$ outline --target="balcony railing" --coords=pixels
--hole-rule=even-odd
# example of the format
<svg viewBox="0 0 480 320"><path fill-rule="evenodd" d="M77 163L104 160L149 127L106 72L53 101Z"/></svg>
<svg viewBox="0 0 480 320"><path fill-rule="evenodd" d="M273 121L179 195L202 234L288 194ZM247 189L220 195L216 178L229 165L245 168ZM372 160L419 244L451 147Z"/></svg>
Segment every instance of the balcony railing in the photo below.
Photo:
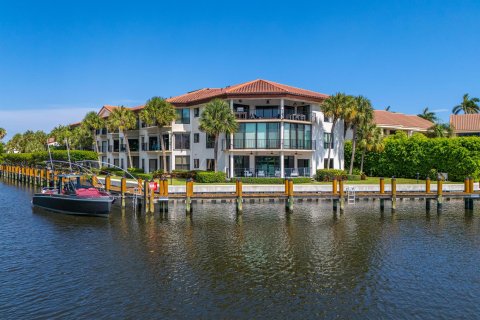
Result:
<svg viewBox="0 0 480 320"><path fill-rule="evenodd" d="M151 144L147 143L143 143L142 146L142 151L161 151L162 149L160 144L153 143ZM168 152L169 148L169 144L167 142L165 145L165 148Z"/></svg>
<svg viewBox="0 0 480 320"><path fill-rule="evenodd" d="M113 146L112 145L108 146L108 152L119 152L119 148L118 144L117 146Z"/></svg>
<svg viewBox="0 0 480 320"><path fill-rule="evenodd" d="M109 148L106 146L98 146L98 151L101 153L105 153L109 151Z"/></svg>
<svg viewBox="0 0 480 320"><path fill-rule="evenodd" d="M297 113L291 114L287 114L282 117L280 114L276 114L269 116L259 116L254 113L244 112L234 112L235 116L238 120L256 120L269 119L290 120L303 121L307 121L309 122L314 120L314 114L312 113L307 114Z"/></svg>
<svg viewBox="0 0 480 320"><path fill-rule="evenodd" d="M236 150L251 149L281 149L310 150L315 150L315 141L307 140L302 141L300 140L294 141L294 140L268 139L234 139L231 147L229 139L224 139L222 145L223 150L238 149Z"/></svg>
<svg viewBox="0 0 480 320"><path fill-rule="evenodd" d="M234 168L234 173L235 177L257 177L261 178L266 177L282 177L281 171L280 167L267 166L269 167L255 168ZM311 172L311 168L284 168L284 178L305 177L310 177Z"/></svg>
<svg viewBox="0 0 480 320"><path fill-rule="evenodd" d="M96 135L106 135L107 133L107 129L99 129L95 130Z"/></svg>

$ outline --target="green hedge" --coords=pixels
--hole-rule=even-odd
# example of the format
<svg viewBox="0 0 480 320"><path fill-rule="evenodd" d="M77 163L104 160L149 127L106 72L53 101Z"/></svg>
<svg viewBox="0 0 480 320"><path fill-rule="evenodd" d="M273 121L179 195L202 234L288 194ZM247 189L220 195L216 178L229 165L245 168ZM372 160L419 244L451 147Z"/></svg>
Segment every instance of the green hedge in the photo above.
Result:
<svg viewBox="0 0 480 320"><path fill-rule="evenodd" d="M164 170L160 169L155 171L154 172L153 170L152 175L154 179L158 179L163 177L165 173L164 174Z"/></svg>
<svg viewBox="0 0 480 320"><path fill-rule="evenodd" d="M224 172L203 171L200 171L196 173L196 182L201 183L224 183L226 179L226 176Z"/></svg>
<svg viewBox="0 0 480 320"><path fill-rule="evenodd" d="M2 155L2 162L12 165L28 165L32 166L37 165L44 164L45 162L50 160L49 155L47 151L41 151L43 152L27 153L10 153ZM72 162L87 160L98 160L98 156L96 152L91 151L72 150L70 153L70 157ZM68 154L66 150L55 150L51 152L53 160L64 161L68 161Z"/></svg>
<svg viewBox="0 0 480 320"><path fill-rule="evenodd" d="M195 179L197 171L179 170L173 170L171 174L173 178L187 179L190 178Z"/></svg>
<svg viewBox="0 0 480 320"><path fill-rule="evenodd" d="M343 180L347 179L347 175L345 170L335 169L319 169L316 171L316 175L315 177L317 181L321 181L326 182L331 181L335 178L342 178Z"/></svg>
<svg viewBox="0 0 480 320"><path fill-rule="evenodd" d="M398 134L384 139L385 150L379 153L375 152L366 152L364 164L364 172L371 176L381 176L388 177L395 176L399 178L416 178L417 172L422 179L428 176L435 180L437 172L447 172L449 181L463 181L467 176L471 176L475 178L480 178L480 137L433 138L428 138L421 134L414 134L411 138L404 135ZM352 147L350 142L345 144L345 167L349 168ZM357 149L354 166L358 168L360 165L362 151Z"/></svg>
<svg viewBox="0 0 480 320"><path fill-rule="evenodd" d="M242 183L249 184L283 184L285 183L285 179L281 178L277 178L271 177L273 178L264 177L266 178L260 177L262 178L254 177L241 177L240 180ZM295 178L292 178L294 184L297 183L309 183L311 182L311 178L307 177L299 177Z"/></svg>

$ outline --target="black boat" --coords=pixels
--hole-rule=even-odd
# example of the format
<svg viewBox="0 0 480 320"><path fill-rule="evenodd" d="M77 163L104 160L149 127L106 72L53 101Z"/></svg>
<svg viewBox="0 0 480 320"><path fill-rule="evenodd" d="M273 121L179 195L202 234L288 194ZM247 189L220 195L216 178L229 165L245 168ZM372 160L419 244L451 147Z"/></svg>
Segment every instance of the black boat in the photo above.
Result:
<svg viewBox="0 0 480 320"><path fill-rule="evenodd" d="M109 215L114 198L108 193L93 187L80 184L80 175L59 175L58 178L59 183L58 188L44 188L41 193L34 194L32 204L38 207L57 212L76 215L107 216ZM61 183L66 179L67 183Z"/></svg>

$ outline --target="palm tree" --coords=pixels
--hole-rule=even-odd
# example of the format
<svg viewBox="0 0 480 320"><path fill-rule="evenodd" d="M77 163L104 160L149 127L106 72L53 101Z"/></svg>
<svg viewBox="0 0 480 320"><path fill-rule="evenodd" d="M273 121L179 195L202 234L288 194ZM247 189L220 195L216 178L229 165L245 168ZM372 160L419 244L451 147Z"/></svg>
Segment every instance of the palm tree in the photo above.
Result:
<svg viewBox="0 0 480 320"><path fill-rule="evenodd" d="M353 123L355 120L358 111L356 103L351 103L346 106L341 117L343 119L344 123L344 138L345 140L348 129L354 130L353 129ZM353 101L354 97L353 96L349 96Z"/></svg>
<svg viewBox="0 0 480 320"><path fill-rule="evenodd" d="M392 106L387 106L386 108L385 106L385 111L390 111L391 107Z"/></svg>
<svg viewBox="0 0 480 320"><path fill-rule="evenodd" d="M372 124L374 116L373 108L371 104L370 100L362 96L358 96L354 98L354 104L356 111L356 116L352 120L352 129L353 133L352 142L352 151L349 172L349 174L352 174L353 170L356 149L356 145L358 137L357 133L360 128Z"/></svg>
<svg viewBox="0 0 480 320"><path fill-rule="evenodd" d="M130 151L128 138L127 134L128 130L134 129L137 123L137 119L133 111L123 106L114 109L110 114L106 123L109 131L114 132L118 129L120 133L122 133L124 137L129 164L128 168L133 166L132 158Z"/></svg>
<svg viewBox="0 0 480 320"><path fill-rule="evenodd" d="M465 94L464 93L462 102L458 105L453 108L452 113L454 114L458 114L462 112L466 114L474 114L479 113L480 109L479 105L477 104L480 100L479 98L469 98L469 94Z"/></svg>
<svg viewBox="0 0 480 320"><path fill-rule="evenodd" d="M430 112L428 107L426 107L422 110L424 111L420 114L418 114L418 117L420 117L431 122L436 122L438 119L435 113L431 111Z"/></svg>
<svg viewBox="0 0 480 320"><path fill-rule="evenodd" d="M217 161L218 147L218 140L221 133L229 134L233 133L237 130L238 126L235 116L229 106L224 100L218 99L214 99L208 103L200 117L199 125L199 129L214 137L214 165L215 173L218 169Z"/></svg>
<svg viewBox="0 0 480 320"><path fill-rule="evenodd" d="M3 128L0 128L0 140L1 140L7 135L7 131Z"/></svg>
<svg viewBox="0 0 480 320"><path fill-rule="evenodd" d="M430 127L427 132L427 136L431 138L452 137L454 136L454 127L446 123L437 123Z"/></svg>
<svg viewBox="0 0 480 320"><path fill-rule="evenodd" d="M345 110L349 108L353 102L352 97L347 95L343 93L336 93L325 100L321 105L321 109L325 117L332 118L332 127L330 137L328 153L328 168L330 168L332 143L334 140L334 132L336 124L343 115Z"/></svg>
<svg viewBox="0 0 480 320"><path fill-rule="evenodd" d="M98 115L96 111L92 111L87 113L82 121L81 126L85 129L89 131L91 131L93 137L95 149L96 153L99 154L99 149L97 139L96 131L101 129L105 127L105 122L103 118Z"/></svg>
<svg viewBox="0 0 480 320"><path fill-rule="evenodd" d="M360 127L358 132L359 136L359 146L363 149L362 152L360 171L363 172L364 158L366 151L371 151L380 152L384 150L383 136L381 128L377 127L374 123L368 123L361 127Z"/></svg>
<svg viewBox="0 0 480 320"><path fill-rule="evenodd" d="M148 125L156 125L160 132L164 127L171 126L173 121L177 119L177 114L175 109L173 105L172 105L164 99L159 97L153 97L147 101L145 106L140 115L140 119ZM165 172L167 171L167 167L166 150L165 141L160 133L160 144L161 144L163 167Z"/></svg>

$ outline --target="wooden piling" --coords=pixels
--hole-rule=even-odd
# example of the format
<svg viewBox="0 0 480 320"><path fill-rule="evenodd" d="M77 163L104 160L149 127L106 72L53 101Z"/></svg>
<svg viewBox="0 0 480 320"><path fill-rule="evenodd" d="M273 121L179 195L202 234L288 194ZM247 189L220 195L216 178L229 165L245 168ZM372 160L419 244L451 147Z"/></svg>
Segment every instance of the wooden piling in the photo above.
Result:
<svg viewBox="0 0 480 320"><path fill-rule="evenodd" d="M110 192L111 188L111 176L109 175L108 174L105 178L105 190L106 192Z"/></svg>
<svg viewBox="0 0 480 320"><path fill-rule="evenodd" d="M237 179L236 184L236 207L237 213L241 213L243 210L243 185L241 180L239 179Z"/></svg>
<svg viewBox="0 0 480 320"><path fill-rule="evenodd" d="M440 178L438 178L437 181L437 211L438 213L441 212L443 204L443 180Z"/></svg>
<svg viewBox="0 0 480 320"><path fill-rule="evenodd" d="M395 211L396 209L396 197L397 193L396 186L396 178L393 177L391 180L391 195L392 207L392 211Z"/></svg>
<svg viewBox="0 0 480 320"><path fill-rule="evenodd" d="M383 177L381 178L380 179L380 194L384 194L385 192L385 182Z"/></svg>
<svg viewBox="0 0 480 320"><path fill-rule="evenodd" d="M287 209L289 212L293 211L294 201L294 188L293 179L289 179L288 182L288 194L287 205Z"/></svg>
<svg viewBox="0 0 480 320"><path fill-rule="evenodd" d="M337 180L336 176L332 181L332 193L333 195L337 195L338 193Z"/></svg>
<svg viewBox="0 0 480 320"><path fill-rule="evenodd" d="M344 189L344 183L343 178L339 178L339 197L340 209L340 213L343 213L345 206Z"/></svg>
<svg viewBox="0 0 480 320"><path fill-rule="evenodd" d="M121 207L124 208L126 207L126 199L127 183L127 179L124 177L122 177L121 180L121 184L120 188L121 194Z"/></svg>
<svg viewBox="0 0 480 320"><path fill-rule="evenodd" d="M469 177L465 177L464 182L464 191L465 193L469 193L469 188L470 184L469 181Z"/></svg>
<svg viewBox="0 0 480 320"><path fill-rule="evenodd" d="M149 203L149 186L148 181L145 180L143 183L143 209L144 213L149 213L150 207L148 201Z"/></svg>
<svg viewBox="0 0 480 320"><path fill-rule="evenodd" d="M429 177L427 177L425 182L426 186L425 191L426 193L430 193L431 191L431 181Z"/></svg>
<svg viewBox="0 0 480 320"><path fill-rule="evenodd" d="M474 193L474 178L472 177L470 177L469 182L469 192L470 194Z"/></svg>
<svg viewBox="0 0 480 320"><path fill-rule="evenodd" d="M192 210L191 205L191 198L193 195L193 181L191 178L186 180L186 213L189 214L190 214Z"/></svg>

